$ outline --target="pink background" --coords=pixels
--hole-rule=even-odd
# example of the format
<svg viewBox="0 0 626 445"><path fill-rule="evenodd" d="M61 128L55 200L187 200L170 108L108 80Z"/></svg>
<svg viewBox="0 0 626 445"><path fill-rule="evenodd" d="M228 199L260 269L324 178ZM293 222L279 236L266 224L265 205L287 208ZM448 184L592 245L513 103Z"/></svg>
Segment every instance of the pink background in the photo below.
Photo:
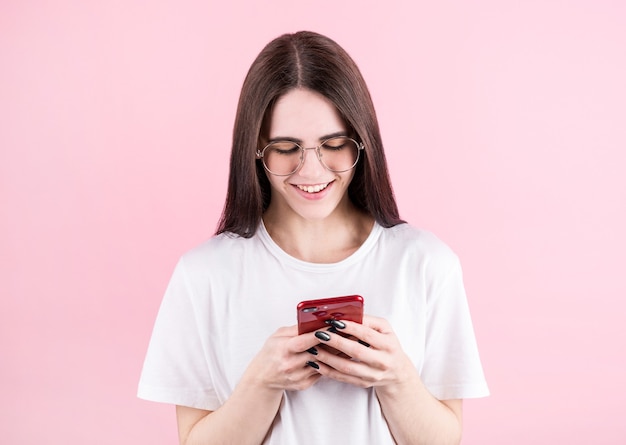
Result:
<svg viewBox="0 0 626 445"><path fill-rule="evenodd" d="M152 326L168 278L179 255L212 234L224 200L230 138L237 97L246 69L266 42L284 32L310 28L331 36L347 49L361 67L375 100L402 216L414 224L435 232L455 249L462 259L476 331L492 397L465 402L465 444L626 444L623 399L626 394L625 316L626 186L626 5L623 1L452 1L237 2L112 0L103 2L4 0L0 3L0 382L0 443L110 444L176 443L174 408L135 399L135 390Z"/></svg>

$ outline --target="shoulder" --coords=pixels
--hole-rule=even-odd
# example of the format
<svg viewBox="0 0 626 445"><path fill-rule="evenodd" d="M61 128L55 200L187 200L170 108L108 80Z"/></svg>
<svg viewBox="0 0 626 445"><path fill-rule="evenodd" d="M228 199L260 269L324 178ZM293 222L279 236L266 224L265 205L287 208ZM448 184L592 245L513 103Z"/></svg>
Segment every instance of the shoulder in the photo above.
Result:
<svg viewBox="0 0 626 445"><path fill-rule="evenodd" d="M219 234L215 235L198 245L190 249L183 254L183 258L187 260L192 261L226 253L233 249L245 247L247 243L255 238L244 238L238 235L227 232Z"/></svg>
<svg viewBox="0 0 626 445"><path fill-rule="evenodd" d="M389 228L384 228L381 238L381 242L388 248L396 250L398 255L406 255L415 257L421 263L425 266L435 267L440 270L449 270L459 267L459 259L455 252L443 241L433 233L429 231L417 228L407 223L403 223Z"/></svg>
<svg viewBox="0 0 626 445"><path fill-rule="evenodd" d="M389 228L384 228L382 238L383 242L406 249L415 250L430 257L452 260L456 260L457 256L449 246L432 232L417 228L407 223L403 223Z"/></svg>
<svg viewBox="0 0 626 445"><path fill-rule="evenodd" d="M183 268L193 276L194 272L210 270L232 270L233 263L238 263L247 256L258 250L259 241L256 237L246 238L230 233L223 233L214 236L184 253L181 257L178 265Z"/></svg>

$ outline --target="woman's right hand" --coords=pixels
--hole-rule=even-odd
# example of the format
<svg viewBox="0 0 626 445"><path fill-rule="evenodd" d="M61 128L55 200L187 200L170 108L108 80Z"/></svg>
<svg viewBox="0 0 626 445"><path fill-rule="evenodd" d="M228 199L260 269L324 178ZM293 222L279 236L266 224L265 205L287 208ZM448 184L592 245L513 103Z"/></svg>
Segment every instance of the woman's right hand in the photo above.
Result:
<svg viewBox="0 0 626 445"><path fill-rule="evenodd" d="M298 335L297 325L280 328L268 338L260 351L252 360L243 376L243 380L252 381L269 389L281 390L304 390L313 385L321 376L309 363L314 361L315 356L307 350L319 344L319 340L311 333Z"/></svg>
<svg viewBox="0 0 626 445"><path fill-rule="evenodd" d="M315 356L307 350L320 343L313 333L298 335L297 326L281 327L268 338L262 348L252 360L239 383L227 401L214 412L179 406L177 412L180 444L221 443L254 444L261 443L272 423L280 406L284 390L303 390L313 385L321 376L313 367L309 366L306 362L313 361ZM240 423L241 418L246 419L246 428L241 428Z"/></svg>

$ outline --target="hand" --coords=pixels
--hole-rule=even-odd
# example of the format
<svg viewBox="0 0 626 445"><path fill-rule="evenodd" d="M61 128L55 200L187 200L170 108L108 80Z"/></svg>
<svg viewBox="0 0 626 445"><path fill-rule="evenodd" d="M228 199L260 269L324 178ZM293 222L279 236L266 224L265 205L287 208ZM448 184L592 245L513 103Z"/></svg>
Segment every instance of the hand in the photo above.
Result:
<svg viewBox="0 0 626 445"><path fill-rule="evenodd" d="M314 356L306 350L320 343L313 333L298 335L297 326L281 327L271 336L267 339L263 347L250 363L244 375L242 380L252 381L266 388L274 390L303 390L313 385L321 377L315 368L307 365L307 362L314 360Z"/></svg>
<svg viewBox="0 0 626 445"><path fill-rule="evenodd" d="M363 325L346 320L342 322L346 327L335 332L326 330L318 331L328 335L318 334L320 342L323 346L318 348L318 354L315 358L319 365L319 373L333 379L366 388L371 387L379 388L402 383L415 378L417 373L411 361L402 349L398 339L388 322L384 319L370 316L364 316ZM337 333L345 334L355 338L348 338ZM335 324L336 328L341 325Z"/></svg>

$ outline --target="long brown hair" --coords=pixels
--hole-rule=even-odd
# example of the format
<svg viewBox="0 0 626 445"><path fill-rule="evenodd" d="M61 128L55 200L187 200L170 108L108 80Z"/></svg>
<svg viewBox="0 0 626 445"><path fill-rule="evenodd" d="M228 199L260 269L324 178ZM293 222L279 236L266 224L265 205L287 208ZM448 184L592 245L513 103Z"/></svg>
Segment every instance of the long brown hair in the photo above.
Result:
<svg viewBox="0 0 626 445"><path fill-rule="evenodd" d="M355 168L355 174L348 190L349 197L355 205L371 214L381 226L390 227L403 222L400 218L391 185L375 110L366 84L357 66L348 54L333 40L314 32L303 31L292 34L285 34L270 42L255 59L244 81L240 97L234 126L228 187L224 209L216 233L231 232L247 238L253 236L271 199L270 185L262 164L255 156L264 122L277 99L294 88L305 88L323 95L334 104L359 141L364 143L363 156Z"/></svg>

